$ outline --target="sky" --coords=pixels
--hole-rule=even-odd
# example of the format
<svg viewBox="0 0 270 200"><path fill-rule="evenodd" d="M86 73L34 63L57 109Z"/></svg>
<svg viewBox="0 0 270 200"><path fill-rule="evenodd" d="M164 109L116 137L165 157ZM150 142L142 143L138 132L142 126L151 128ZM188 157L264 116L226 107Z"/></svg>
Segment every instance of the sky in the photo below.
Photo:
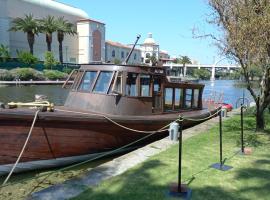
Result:
<svg viewBox="0 0 270 200"><path fill-rule="evenodd" d="M210 39L194 39L192 36L192 30L194 27L198 28L201 34L217 32L214 26L207 23L206 21L211 11L207 4L207 0L138 0L134 1L124 0L57 0L60 2L68 4L83 10L88 14L90 18L104 22L106 25L106 40L110 40L126 44L131 44L135 41L137 34L141 34L141 38L138 43L143 43L149 32L152 33L155 40L160 46L160 50L166 50L172 57L177 56L187 56L194 60L198 61L202 64L213 64L215 59L216 61L222 58L218 50Z"/></svg>

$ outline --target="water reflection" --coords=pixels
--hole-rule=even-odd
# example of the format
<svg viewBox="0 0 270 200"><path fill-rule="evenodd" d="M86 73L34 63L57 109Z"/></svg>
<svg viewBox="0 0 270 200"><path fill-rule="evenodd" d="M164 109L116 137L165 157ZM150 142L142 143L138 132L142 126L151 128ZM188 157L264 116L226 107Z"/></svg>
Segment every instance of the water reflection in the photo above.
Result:
<svg viewBox="0 0 270 200"><path fill-rule="evenodd" d="M18 102L30 102L34 100L35 93L36 94L42 94L47 96L49 100L50 101L54 103L56 105L63 105L66 99L68 93L68 89L62 89L62 87L58 85L35 85L31 86L5 86L0 87L0 102L6 103L11 101Z"/></svg>

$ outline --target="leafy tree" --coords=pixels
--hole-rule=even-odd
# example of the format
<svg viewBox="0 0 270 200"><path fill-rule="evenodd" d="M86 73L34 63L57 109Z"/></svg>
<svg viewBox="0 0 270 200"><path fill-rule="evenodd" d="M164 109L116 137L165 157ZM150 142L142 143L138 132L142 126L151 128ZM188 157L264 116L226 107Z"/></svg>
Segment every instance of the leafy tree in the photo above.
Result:
<svg viewBox="0 0 270 200"><path fill-rule="evenodd" d="M27 33L27 38L30 50L30 53L33 54L33 47L35 40L35 35L38 35L39 31L40 33L40 28L37 20L33 18L32 14L28 15L24 15L26 16L23 18L15 18L12 22L12 27L8 30L11 31L21 31L25 33Z"/></svg>
<svg viewBox="0 0 270 200"><path fill-rule="evenodd" d="M155 57L154 55L150 57L150 60L152 64L152 66L156 66L158 61L157 60L156 55Z"/></svg>
<svg viewBox="0 0 270 200"><path fill-rule="evenodd" d="M194 77L198 78L199 79L205 80L209 80L211 76L211 73L206 69L194 69Z"/></svg>
<svg viewBox="0 0 270 200"><path fill-rule="evenodd" d="M45 58L44 65L46 69L50 69L52 70L54 66L55 66L59 63L58 62L54 57L53 53L48 51L46 52L45 53Z"/></svg>
<svg viewBox="0 0 270 200"><path fill-rule="evenodd" d="M62 45L63 43L64 37L66 34L71 35L77 34L77 32L76 32L73 24L64 19L64 17L59 17L56 21L57 28L56 29L57 33L57 37L59 44L59 60L62 64L63 62L63 49Z"/></svg>
<svg viewBox="0 0 270 200"><path fill-rule="evenodd" d="M121 64L121 61L118 59L116 57L113 61L113 63L117 65Z"/></svg>
<svg viewBox="0 0 270 200"><path fill-rule="evenodd" d="M31 54L31 53L24 51L17 51L17 54L19 61L28 65L30 66L28 67L34 67L32 66L38 62L38 58Z"/></svg>
<svg viewBox="0 0 270 200"><path fill-rule="evenodd" d="M8 47L3 45L2 43L0 46L0 59L2 62L6 62L10 57L10 53Z"/></svg>
<svg viewBox="0 0 270 200"><path fill-rule="evenodd" d="M52 35L53 33L57 31L57 24L55 19L54 16L52 16L48 15L48 16L44 18L39 20L40 24L40 30L41 32L46 34L47 51L51 51Z"/></svg>
<svg viewBox="0 0 270 200"><path fill-rule="evenodd" d="M218 45L219 48L230 58L238 62L241 66L244 78L247 83L247 87L256 104L256 130L263 130L265 125L264 118L264 110L270 105L270 22L270 0L233 0L235 1L227 0L208 0L213 13L213 19L209 21L220 29L221 36L214 35L210 34L209 36L213 38ZM259 92L256 93L251 83L250 79L252 72L254 66L262 72Z"/></svg>

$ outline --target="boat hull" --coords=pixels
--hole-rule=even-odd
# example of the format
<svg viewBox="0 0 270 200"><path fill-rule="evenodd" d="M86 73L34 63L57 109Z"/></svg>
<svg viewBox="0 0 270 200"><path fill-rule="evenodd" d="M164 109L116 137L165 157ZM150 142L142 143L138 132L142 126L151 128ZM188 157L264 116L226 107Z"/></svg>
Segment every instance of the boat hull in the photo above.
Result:
<svg viewBox="0 0 270 200"><path fill-rule="evenodd" d="M159 132L152 135L146 139L140 140L151 133L147 132L138 132L130 129L145 131L158 130L165 126L179 117L179 113L167 115L139 116L106 116L76 112L66 111L57 111L55 112L40 112L31 135L30 139L22 156L20 162L27 162L45 160L50 160L68 157L73 157L85 155L94 154L111 151L132 143L132 146L139 146L162 138L168 135L168 131ZM0 165L7 165L15 163L20 153L28 135L34 116L35 110L12 110L12 111L4 109L0 111ZM204 118L215 112L216 108L210 112L206 110L201 110L183 113L183 116L194 118ZM184 121L183 127L188 127L198 123L193 121ZM131 128L129 129L123 128L115 123ZM134 141L141 140L137 142Z"/></svg>

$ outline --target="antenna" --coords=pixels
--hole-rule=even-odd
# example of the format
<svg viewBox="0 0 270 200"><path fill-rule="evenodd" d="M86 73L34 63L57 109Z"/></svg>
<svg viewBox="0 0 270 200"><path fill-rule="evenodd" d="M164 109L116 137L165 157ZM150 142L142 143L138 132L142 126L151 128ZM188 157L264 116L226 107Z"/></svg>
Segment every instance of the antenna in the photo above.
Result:
<svg viewBox="0 0 270 200"><path fill-rule="evenodd" d="M135 42L127 57L126 58L124 63L122 64L127 64L132 53L134 49L137 44L137 43L141 36L142 35L138 34Z"/></svg>

